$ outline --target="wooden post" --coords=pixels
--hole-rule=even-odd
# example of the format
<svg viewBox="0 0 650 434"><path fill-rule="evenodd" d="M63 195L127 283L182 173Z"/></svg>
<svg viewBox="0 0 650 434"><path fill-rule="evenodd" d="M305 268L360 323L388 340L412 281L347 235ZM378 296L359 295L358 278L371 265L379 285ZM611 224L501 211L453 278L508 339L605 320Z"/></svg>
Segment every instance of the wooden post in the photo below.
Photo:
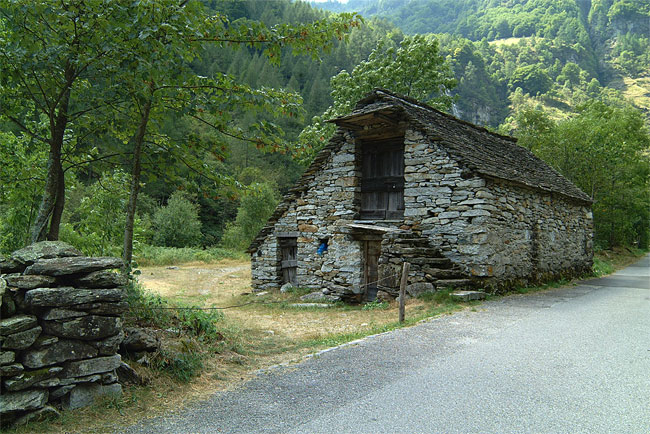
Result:
<svg viewBox="0 0 650 434"><path fill-rule="evenodd" d="M406 288L408 279L408 275L410 268L410 263L404 262L403 264L399 295L399 322L403 323L405 319L405 302Z"/></svg>

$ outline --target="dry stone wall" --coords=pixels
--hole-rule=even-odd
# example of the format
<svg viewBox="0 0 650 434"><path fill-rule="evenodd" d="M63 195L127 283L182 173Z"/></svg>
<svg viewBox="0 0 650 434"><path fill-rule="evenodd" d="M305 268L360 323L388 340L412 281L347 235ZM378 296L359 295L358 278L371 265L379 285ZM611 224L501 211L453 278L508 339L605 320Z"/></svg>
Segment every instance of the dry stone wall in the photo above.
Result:
<svg viewBox="0 0 650 434"><path fill-rule="evenodd" d="M358 216L359 172L356 162L356 146L349 136L338 152L332 153L322 167L309 181L304 191L288 208L275 224L273 233L265 239L252 258L252 270L253 286L258 290L278 289L282 284L280 268L280 252L276 235L283 233L295 233L297 240L297 285L323 291L323 296L332 299L344 298L356 295L362 291L361 244L354 240L346 226ZM328 248L327 253L318 256L317 251L322 240L327 240Z"/></svg>
<svg viewBox="0 0 650 434"><path fill-rule="evenodd" d="M0 258L0 419L3 425L18 423L57 414L60 408L79 408L90 404L97 395L122 392L116 371L121 363L121 356L117 353L124 336L120 315L127 309L123 288L125 281L121 274L109 270L121 267L121 259L111 257L89 258L67 244L58 242L40 242L15 252L8 258Z"/></svg>
<svg viewBox="0 0 650 434"><path fill-rule="evenodd" d="M588 205L558 194L545 193L528 187L486 176L478 176L460 165L434 138L415 133L405 140L405 224L413 231L429 238L434 246L463 269L466 275L478 284L488 284L497 286L548 279L555 276L574 275L590 270L592 263L592 214Z"/></svg>

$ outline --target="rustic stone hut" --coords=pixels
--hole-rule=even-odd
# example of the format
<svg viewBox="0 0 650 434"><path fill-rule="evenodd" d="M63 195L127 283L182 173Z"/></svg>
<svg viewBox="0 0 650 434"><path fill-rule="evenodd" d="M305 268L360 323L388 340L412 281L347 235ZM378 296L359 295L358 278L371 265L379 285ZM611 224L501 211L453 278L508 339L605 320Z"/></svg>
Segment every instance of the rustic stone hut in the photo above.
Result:
<svg viewBox="0 0 650 434"><path fill-rule="evenodd" d="M590 197L510 137L499 135L454 117L415 100L377 89L360 101L351 115L332 120L338 127L337 133L320 152L294 188L289 191L249 248L252 258L252 282L255 290L277 289L287 282L319 291L327 298L354 300L374 299L378 289L395 294L399 286L399 271L404 260L411 264L408 290L411 295L447 287L476 286L498 288L517 283L538 281L561 275L574 275L589 270L592 264L592 218Z"/></svg>

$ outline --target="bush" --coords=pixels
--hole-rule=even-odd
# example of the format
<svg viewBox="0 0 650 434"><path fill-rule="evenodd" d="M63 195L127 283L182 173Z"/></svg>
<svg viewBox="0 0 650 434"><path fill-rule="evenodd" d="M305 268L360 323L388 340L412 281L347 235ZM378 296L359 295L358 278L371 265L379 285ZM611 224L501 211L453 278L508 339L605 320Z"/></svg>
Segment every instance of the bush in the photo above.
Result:
<svg viewBox="0 0 650 434"><path fill-rule="evenodd" d="M235 221L227 225L222 240L222 246L229 248L243 250L247 248L250 243L262 228L277 205L277 201L273 188L267 184L253 184L246 192L242 198Z"/></svg>
<svg viewBox="0 0 650 434"><path fill-rule="evenodd" d="M155 230L153 241L155 245L170 247L184 247L197 246L201 239L201 223L199 219L199 210L198 205L192 202L186 194L180 191L176 191L170 197L166 206L161 207L155 211L153 218Z"/></svg>

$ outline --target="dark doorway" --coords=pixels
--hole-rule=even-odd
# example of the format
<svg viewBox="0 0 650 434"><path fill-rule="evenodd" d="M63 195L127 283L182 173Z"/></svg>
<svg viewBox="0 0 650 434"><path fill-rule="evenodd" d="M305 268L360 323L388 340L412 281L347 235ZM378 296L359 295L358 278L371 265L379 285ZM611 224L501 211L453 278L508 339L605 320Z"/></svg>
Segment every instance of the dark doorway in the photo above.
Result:
<svg viewBox="0 0 650 434"><path fill-rule="evenodd" d="M282 237L278 239L280 250L282 284L286 283L297 284L297 237Z"/></svg>
<svg viewBox="0 0 650 434"><path fill-rule="evenodd" d="M364 245L364 255L365 253L364 270L365 296L366 301L374 301L377 296L378 286L377 288L378 274L378 262L381 251L381 241L377 240L369 240L363 241Z"/></svg>

